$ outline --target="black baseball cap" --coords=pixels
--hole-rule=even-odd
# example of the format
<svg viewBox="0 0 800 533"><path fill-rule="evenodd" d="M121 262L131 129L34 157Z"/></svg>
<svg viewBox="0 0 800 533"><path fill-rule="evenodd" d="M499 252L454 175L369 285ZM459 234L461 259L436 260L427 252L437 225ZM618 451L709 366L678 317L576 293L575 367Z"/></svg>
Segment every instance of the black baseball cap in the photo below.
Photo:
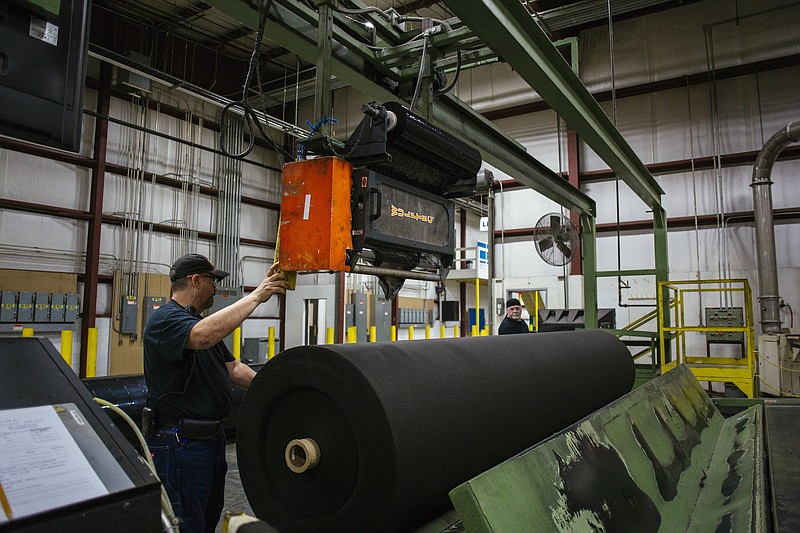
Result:
<svg viewBox="0 0 800 533"><path fill-rule="evenodd" d="M506 301L506 307L518 306L522 306L521 305L520 301L516 298L511 298Z"/></svg>
<svg viewBox="0 0 800 533"><path fill-rule="evenodd" d="M170 270L170 278L172 282L193 274L209 274L220 280L228 276L229 273L215 268L207 258L199 254L186 254L175 261Z"/></svg>

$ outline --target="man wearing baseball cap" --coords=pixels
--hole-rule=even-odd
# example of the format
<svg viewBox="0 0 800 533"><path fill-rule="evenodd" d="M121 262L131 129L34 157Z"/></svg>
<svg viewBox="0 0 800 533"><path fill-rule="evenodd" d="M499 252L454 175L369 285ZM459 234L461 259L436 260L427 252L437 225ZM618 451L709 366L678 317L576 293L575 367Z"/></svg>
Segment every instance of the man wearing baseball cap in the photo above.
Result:
<svg viewBox="0 0 800 533"><path fill-rule="evenodd" d="M272 265L264 279L255 290L238 301L206 317L200 315L213 305L217 282L227 277L228 273L217 268L201 254L187 254L176 260L170 270L172 299L153 312L143 332L145 378L148 388L146 413L143 417L143 425L158 474L170 498L182 532L214 532L223 508L225 476L227 468L223 422L232 406L231 385L246 389L256 375L252 369L236 360L223 342L256 308L275 294L285 294L285 276L277 271L277 264Z"/></svg>
<svg viewBox="0 0 800 533"><path fill-rule="evenodd" d="M520 301L516 298L511 298L506 301L506 316L501 323L499 327L498 331L499 335L525 333L529 333L529 329L526 323L521 318L522 307Z"/></svg>

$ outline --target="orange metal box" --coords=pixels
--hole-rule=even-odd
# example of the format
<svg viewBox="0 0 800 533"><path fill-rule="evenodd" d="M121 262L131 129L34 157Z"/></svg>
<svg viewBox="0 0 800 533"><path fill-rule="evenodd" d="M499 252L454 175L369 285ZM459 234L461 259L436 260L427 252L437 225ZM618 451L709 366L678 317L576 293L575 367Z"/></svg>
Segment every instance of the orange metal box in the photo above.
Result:
<svg viewBox="0 0 800 533"><path fill-rule="evenodd" d="M350 271L345 262L347 249L352 248L351 223L351 182L352 165L346 161L333 156L287 163L283 169L283 190L279 239L279 260L281 269L287 271Z"/></svg>

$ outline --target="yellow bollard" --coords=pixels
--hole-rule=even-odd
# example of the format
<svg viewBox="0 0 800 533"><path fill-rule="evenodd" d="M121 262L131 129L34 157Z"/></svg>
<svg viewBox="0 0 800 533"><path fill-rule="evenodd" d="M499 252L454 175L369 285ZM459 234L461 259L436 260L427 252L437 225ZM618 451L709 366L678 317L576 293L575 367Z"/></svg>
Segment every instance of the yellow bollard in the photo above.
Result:
<svg viewBox="0 0 800 533"><path fill-rule="evenodd" d="M485 326L483 330L481 332L481 336L489 336L489 333L488 326Z"/></svg>
<svg viewBox="0 0 800 533"><path fill-rule="evenodd" d="M475 337L478 336L478 327L477 325L473 325L471 328L471 336Z"/></svg>
<svg viewBox="0 0 800 533"><path fill-rule="evenodd" d="M444 325L440 325L440 338L445 338L446 332L446 328Z"/></svg>
<svg viewBox="0 0 800 533"><path fill-rule="evenodd" d="M326 329L326 344L330 344L328 345L334 344L334 328L330 327Z"/></svg>
<svg viewBox="0 0 800 533"><path fill-rule="evenodd" d="M414 340L414 327L413 325L409 325L408 328L408 340Z"/></svg>
<svg viewBox="0 0 800 533"><path fill-rule="evenodd" d="M454 338L458 338L460 336L459 333L459 325L455 324L457 325L454 325Z"/></svg>
<svg viewBox="0 0 800 533"><path fill-rule="evenodd" d="M529 323L528 326L529 332L533 332L534 331L534 327L532 323Z"/></svg>
<svg viewBox="0 0 800 533"><path fill-rule="evenodd" d="M268 347L267 360L268 360L275 356L275 327L268 327Z"/></svg>
<svg viewBox="0 0 800 533"><path fill-rule="evenodd" d="M238 361L241 357L241 327L237 327L233 332L232 344L233 348L232 352L234 357Z"/></svg>
<svg viewBox="0 0 800 533"><path fill-rule="evenodd" d="M73 337L73 332L70 330L61 330L61 354L68 366L72 367Z"/></svg>
<svg viewBox="0 0 800 533"><path fill-rule="evenodd" d="M396 341L397 339L397 327L394 325L392 325L391 328L391 341Z"/></svg>
<svg viewBox="0 0 800 533"><path fill-rule="evenodd" d="M354 326L352 326L347 328L347 343L351 344L356 343L357 328Z"/></svg>
<svg viewBox="0 0 800 533"><path fill-rule="evenodd" d="M98 330L97 328L88 328L87 349L87 360L86 377L91 378L96 377L97 365Z"/></svg>
<svg viewBox="0 0 800 533"><path fill-rule="evenodd" d="M425 325L425 339L430 339L430 332L431 330L430 325Z"/></svg>
<svg viewBox="0 0 800 533"><path fill-rule="evenodd" d="M370 326L369 338L369 342L376 342L377 338L377 330L376 326L372 325L374 326Z"/></svg>
<svg viewBox="0 0 800 533"><path fill-rule="evenodd" d="M25 326L22 330L22 337L32 337L34 336L34 332L33 328L25 328Z"/></svg>

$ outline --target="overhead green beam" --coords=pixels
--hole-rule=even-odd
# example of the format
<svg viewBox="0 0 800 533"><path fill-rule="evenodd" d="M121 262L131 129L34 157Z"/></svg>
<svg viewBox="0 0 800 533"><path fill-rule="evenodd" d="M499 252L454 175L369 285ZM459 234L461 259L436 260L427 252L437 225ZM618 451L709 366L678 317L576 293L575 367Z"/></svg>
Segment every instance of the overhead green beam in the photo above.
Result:
<svg viewBox="0 0 800 533"><path fill-rule="evenodd" d="M303 3L290 0L274 1L270 4L264 38L291 51L303 59L311 63L316 63L318 17L315 11ZM374 62L374 52L336 25L333 30L332 54L340 60L334 62L345 66L350 74L342 72L342 77L333 69L335 76L351 83L347 76L356 74L363 78L365 62L370 62L375 68L377 72L392 79L396 79L397 73L378 62ZM208 0L208 4L255 31L259 20L258 11L243 0Z"/></svg>
<svg viewBox="0 0 800 533"><path fill-rule="evenodd" d="M471 108L451 95L439 96L434 104L432 122L464 141L480 150L483 159L517 180L572 211L595 215L595 202L526 152L523 147ZM317 23L310 24L304 19L309 16L309 12L300 17L295 12L298 3L291 0L274 0L271 5L264 38L293 52L304 60L312 63L316 61ZM333 75L360 91L381 102L398 101L397 95L364 75L364 57L350 50L363 48L363 44L352 41L346 31L334 31L331 65ZM258 13L243 0L206 0L211 6L255 30L258 22ZM284 3L292 4L292 10L285 8Z"/></svg>
<svg viewBox="0 0 800 533"><path fill-rule="evenodd" d="M595 201L590 198L529 154L523 146L498 130L496 126L456 97L446 94L438 97L434 105L432 121L450 133L473 145L479 150L484 160L545 196L574 212L595 216Z"/></svg>
<svg viewBox="0 0 800 533"><path fill-rule="evenodd" d="M536 23L519 0L444 0L448 7L487 45L506 61L578 134L649 207L654 208L660 205L663 191L635 153Z"/></svg>

